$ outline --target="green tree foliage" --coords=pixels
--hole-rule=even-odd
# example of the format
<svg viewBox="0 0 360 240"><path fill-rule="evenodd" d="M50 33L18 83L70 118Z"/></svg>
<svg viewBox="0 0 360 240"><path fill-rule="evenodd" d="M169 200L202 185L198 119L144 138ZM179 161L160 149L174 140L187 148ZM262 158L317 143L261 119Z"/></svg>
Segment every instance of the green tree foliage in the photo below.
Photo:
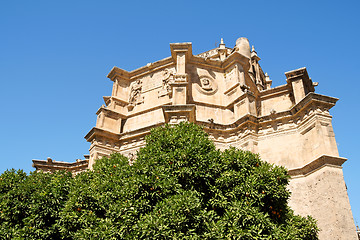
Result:
<svg viewBox="0 0 360 240"><path fill-rule="evenodd" d="M289 179L286 169L261 161L258 155L232 148L223 152L216 150L214 144L208 139L207 135L198 125L183 123L176 126L166 126L153 129L146 139L146 146L139 151L135 163L129 166L127 158L119 154L115 154L97 161L92 171L83 172L74 177L64 172L58 172L54 174L32 173L28 176L22 171L7 171L0 176L0 237L8 239L165 239L317 239L318 230L314 219L295 215L286 203L291 193L286 189Z"/></svg>
<svg viewBox="0 0 360 240"><path fill-rule="evenodd" d="M57 222L60 218L60 213L64 207L68 197L70 188L73 184L73 180L71 173L60 171L53 174L49 174L40 172L33 172L28 176L21 170L17 171L11 170L3 173L0 177L0 239L57 239L59 231Z"/></svg>

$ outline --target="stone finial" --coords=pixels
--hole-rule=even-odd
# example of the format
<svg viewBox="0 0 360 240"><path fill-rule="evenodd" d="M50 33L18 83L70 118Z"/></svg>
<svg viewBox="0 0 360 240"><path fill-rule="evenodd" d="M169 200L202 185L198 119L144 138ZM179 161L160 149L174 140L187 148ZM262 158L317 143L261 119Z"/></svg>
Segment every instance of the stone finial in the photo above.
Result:
<svg viewBox="0 0 360 240"><path fill-rule="evenodd" d="M49 157L48 156L47 161L48 163L52 163L54 161Z"/></svg>
<svg viewBox="0 0 360 240"><path fill-rule="evenodd" d="M260 58L259 58L255 49L254 45L252 45L251 56L252 59L260 60Z"/></svg>
<svg viewBox="0 0 360 240"><path fill-rule="evenodd" d="M272 84L272 81L269 76L267 72L265 74L265 79L266 89L270 89Z"/></svg>
<svg viewBox="0 0 360 240"><path fill-rule="evenodd" d="M221 49L225 49L225 45L222 37L219 45L220 50Z"/></svg>

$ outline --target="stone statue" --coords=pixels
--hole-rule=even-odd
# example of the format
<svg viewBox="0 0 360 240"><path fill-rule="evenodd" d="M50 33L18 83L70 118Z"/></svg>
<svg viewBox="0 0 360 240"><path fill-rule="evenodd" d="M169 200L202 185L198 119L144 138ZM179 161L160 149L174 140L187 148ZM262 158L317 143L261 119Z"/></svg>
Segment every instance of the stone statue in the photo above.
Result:
<svg viewBox="0 0 360 240"><path fill-rule="evenodd" d="M131 86L131 88L129 100L129 104L131 104L135 105L138 101L140 98L142 87L141 81L140 80L136 80Z"/></svg>
<svg viewBox="0 0 360 240"><path fill-rule="evenodd" d="M161 97L167 95L171 96L171 88L170 84L174 79L174 71L167 69L165 69L163 73L162 86L161 90L158 92L158 96Z"/></svg>

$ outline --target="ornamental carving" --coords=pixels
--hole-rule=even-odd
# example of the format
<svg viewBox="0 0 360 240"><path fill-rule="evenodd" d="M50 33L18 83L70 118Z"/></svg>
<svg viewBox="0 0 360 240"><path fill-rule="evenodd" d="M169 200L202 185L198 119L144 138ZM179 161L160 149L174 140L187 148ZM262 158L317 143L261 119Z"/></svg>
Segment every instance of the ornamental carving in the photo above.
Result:
<svg viewBox="0 0 360 240"><path fill-rule="evenodd" d="M218 87L214 79L209 76L200 76L199 79L199 84L197 87L198 90L204 94L211 95L215 93L217 91Z"/></svg>
<svg viewBox="0 0 360 240"><path fill-rule="evenodd" d="M143 96L141 96L142 90L142 84L141 80L136 80L131 84L131 88L130 92L129 101L128 109L131 110L133 109L135 105L145 102L143 100Z"/></svg>
<svg viewBox="0 0 360 240"><path fill-rule="evenodd" d="M202 78L201 81L201 86L203 90L208 91L212 91L213 89L213 87L211 81L207 78Z"/></svg>
<svg viewBox="0 0 360 240"><path fill-rule="evenodd" d="M158 93L159 93L159 97L161 97L167 95L171 96L171 88L170 83L174 80L174 76L175 74L173 70L165 69L163 72L162 88L161 89Z"/></svg>

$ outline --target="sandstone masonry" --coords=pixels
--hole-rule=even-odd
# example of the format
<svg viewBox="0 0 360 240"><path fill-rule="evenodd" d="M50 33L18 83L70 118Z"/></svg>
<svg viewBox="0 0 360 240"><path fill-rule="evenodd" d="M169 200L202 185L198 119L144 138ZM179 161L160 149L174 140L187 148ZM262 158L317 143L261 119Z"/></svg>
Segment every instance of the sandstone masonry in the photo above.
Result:
<svg viewBox="0 0 360 240"><path fill-rule="evenodd" d="M306 67L286 72L286 84L272 88L272 81L259 64L259 58L254 48L250 49L249 41L245 38L239 38L233 48L227 48L222 40L219 47L197 55L193 55L191 43L170 43L171 56L129 72L115 66L107 76L113 81L112 95L104 97L105 105L101 106L97 112L97 124L85 137L91 144L89 158L70 163L41 160L33 160L35 168L50 171L58 169L67 169L75 173L91 167L96 159L118 151L133 160L137 150L145 145L144 138L152 128L167 123L174 124L184 121L190 121L203 126L219 149L225 149L231 146L259 153L262 159L275 164L287 167L292 178L289 187L292 193L289 205L300 215L311 215L318 220L318 225L321 230L319 239L357 239L356 233L341 166L347 160L339 156L329 111L339 99L315 93L314 87L318 85L309 78Z"/></svg>

